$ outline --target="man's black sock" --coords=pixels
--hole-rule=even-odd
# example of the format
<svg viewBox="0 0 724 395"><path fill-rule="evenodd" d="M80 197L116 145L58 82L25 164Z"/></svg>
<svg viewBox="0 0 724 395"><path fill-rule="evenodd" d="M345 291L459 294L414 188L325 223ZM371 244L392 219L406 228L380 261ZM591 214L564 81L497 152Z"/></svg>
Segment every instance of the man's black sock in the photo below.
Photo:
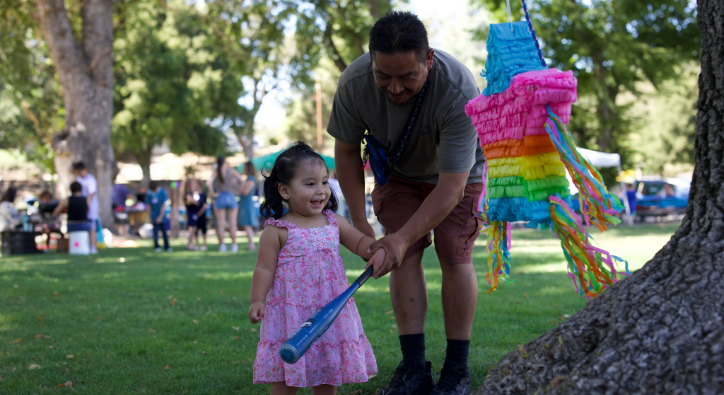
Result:
<svg viewBox="0 0 724 395"><path fill-rule="evenodd" d="M450 369L467 372L468 366L468 360L470 340L457 340L447 339L446 357L443 365L443 369Z"/></svg>
<svg viewBox="0 0 724 395"><path fill-rule="evenodd" d="M426 362L425 357L425 337L424 332L420 334L400 335L399 337L401 349L403 357L403 362L405 366L416 371L425 371Z"/></svg>

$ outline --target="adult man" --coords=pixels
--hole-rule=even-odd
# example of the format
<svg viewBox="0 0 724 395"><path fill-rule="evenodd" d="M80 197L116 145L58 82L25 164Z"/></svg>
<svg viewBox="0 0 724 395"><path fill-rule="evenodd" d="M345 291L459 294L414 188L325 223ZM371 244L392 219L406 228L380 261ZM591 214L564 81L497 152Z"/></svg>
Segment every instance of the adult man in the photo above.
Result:
<svg viewBox="0 0 724 395"><path fill-rule="evenodd" d="M340 185L345 196L354 226L370 236L375 235L364 214L364 179L361 171L360 144L366 130L379 141L388 158L394 155L423 86L427 80L426 91L406 147L385 185L376 185L372 195L375 213L387 232L385 237L373 244L372 248L386 248L386 264L376 278L392 270L390 288L403 357L390 384L380 391L379 395L418 394L470 394L470 379L467 364L468 349L477 299L477 281L472 262L472 250L479 231L479 221L476 217L484 158L474 129L464 111L465 104L479 94L471 72L450 55L429 48L426 30L416 15L392 11L376 23L370 33L370 52L357 59L342 73L327 131L336 139L335 154ZM431 244L430 232L434 228L435 248L443 273L442 293L445 324L448 342L445 362L437 385L432 378L430 363L425 360L424 326L427 307L427 292L421 262L424 248Z"/></svg>
<svg viewBox="0 0 724 395"><path fill-rule="evenodd" d="M72 165L72 171L76 177L76 181L82 186L81 195L87 198L88 208L87 218L91 222L90 239L90 250L91 254L97 254L97 229L99 225L99 202L97 194L98 187L96 178L88 172L86 165L82 162L77 162Z"/></svg>

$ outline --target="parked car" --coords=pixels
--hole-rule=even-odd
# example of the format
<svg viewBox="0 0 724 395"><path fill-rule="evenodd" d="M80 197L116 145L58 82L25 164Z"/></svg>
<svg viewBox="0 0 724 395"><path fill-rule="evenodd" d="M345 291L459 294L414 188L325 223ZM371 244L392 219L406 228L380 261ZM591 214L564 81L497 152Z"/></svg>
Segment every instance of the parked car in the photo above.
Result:
<svg viewBox="0 0 724 395"><path fill-rule="evenodd" d="M688 193L690 186L690 182L678 179L666 180L646 180L636 181L637 200L636 205L636 217L642 221L651 216L684 215L688 201Z"/></svg>

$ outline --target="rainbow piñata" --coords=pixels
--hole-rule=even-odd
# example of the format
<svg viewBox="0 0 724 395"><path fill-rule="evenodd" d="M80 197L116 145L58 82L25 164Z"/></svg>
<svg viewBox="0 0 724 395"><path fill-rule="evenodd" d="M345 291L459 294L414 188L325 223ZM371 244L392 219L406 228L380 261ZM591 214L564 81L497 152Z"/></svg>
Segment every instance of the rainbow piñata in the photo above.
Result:
<svg viewBox="0 0 724 395"><path fill-rule="evenodd" d="M592 224L602 231L621 221L614 216L623 209L617 199L608 193L597 170L577 152L575 143L565 125L569 121L572 103L577 99L576 89L577 81L572 72L546 68L538 51L529 24L517 22L492 25L487 44L488 52L485 75L489 83L483 94L467 104L466 111L477 131L487 160L480 211L487 228L489 255L488 260L489 272L487 277L493 291L497 287L501 278L507 278L510 271L510 223L514 221L528 221L528 227L550 226L561 241L571 277L578 293L593 298L616 281L614 260L621 260L591 245L585 228ZM567 170L580 192L579 199L585 225L570 207L569 183L566 177Z"/></svg>

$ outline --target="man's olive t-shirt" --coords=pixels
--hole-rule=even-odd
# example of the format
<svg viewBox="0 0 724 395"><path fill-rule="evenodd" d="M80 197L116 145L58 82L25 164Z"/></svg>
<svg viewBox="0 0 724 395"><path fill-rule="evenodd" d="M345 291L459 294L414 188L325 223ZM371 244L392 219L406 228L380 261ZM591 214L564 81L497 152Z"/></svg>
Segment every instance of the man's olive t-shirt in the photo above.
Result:
<svg viewBox="0 0 724 395"><path fill-rule="evenodd" d="M485 159L476 132L464 110L465 105L479 94L473 75L464 65L443 51L435 50L433 65L428 76L428 87L420 113L400 161L393 170L392 174L408 180L437 184L439 173L458 173L470 170L468 184L481 182L482 172ZM358 58L342 73L334 100L331 116L327 129L329 134L344 143L352 145L360 144L367 129L380 142L389 158L403 133L403 129L414 106L417 96L413 97L403 105L394 104L375 83L369 52Z"/></svg>

